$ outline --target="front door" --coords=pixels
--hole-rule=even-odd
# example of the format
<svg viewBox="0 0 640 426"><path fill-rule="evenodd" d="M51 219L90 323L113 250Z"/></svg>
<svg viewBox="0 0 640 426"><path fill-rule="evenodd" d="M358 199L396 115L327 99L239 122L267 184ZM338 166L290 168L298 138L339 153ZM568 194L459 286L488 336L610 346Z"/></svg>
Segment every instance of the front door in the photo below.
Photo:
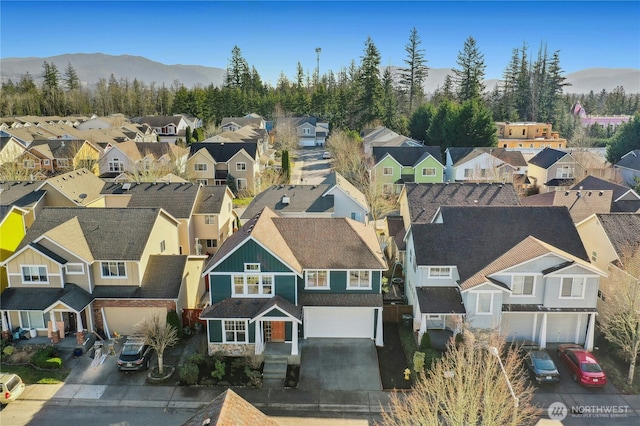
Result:
<svg viewBox="0 0 640 426"><path fill-rule="evenodd" d="M271 321L271 342L285 342L285 321Z"/></svg>

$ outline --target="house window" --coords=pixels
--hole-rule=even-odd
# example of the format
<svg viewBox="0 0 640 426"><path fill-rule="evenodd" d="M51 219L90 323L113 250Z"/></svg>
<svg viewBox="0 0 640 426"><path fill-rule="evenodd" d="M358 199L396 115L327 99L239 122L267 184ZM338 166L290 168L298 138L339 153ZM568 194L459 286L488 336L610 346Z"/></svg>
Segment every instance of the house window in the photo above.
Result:
<svg viewBox="0 0 640 426"><path fill-rule="evenodd" d="M604 293L600 290L598 290L598 298L602 300L604 302L606 301L606 297Z"/></svg>
<svg viewBox="0 0 640 426"><path fill-rule="evenodd" d="M509 129L509 135L512 135L512 129Z"/></svg>
<svg viewBox="0 0 640 426"><path fill-rule="evenodd" d="M566 277L562 278L561 293L560 298L584 298L584 291L585 277Z"/></svg>
<svg viewBox="0 0 640 426"><path fill-rule="evenodd" d="M205 239L204 241L205 243L205 247L210 248L216 248L217 246L217 240L215 239Z"/></svg>
<svg viewBox="0 0 640 426"><path fill-rule="evenodd" d="M563 148L563 144L561 143L559 143L558 146L558 148Z"/></svg>
<svg viewBox="0 0 640 426"><path fill-rule="evenodd" d="M512 295L516 295L529 296L533 295L534 280L534 276L530 275L526 276L512 276Z"/></svg>
<svg viewBox="0 0 640 426"><path fill-rule="evenodd" d="M450 278L451 276L451 268L449 267L430 267L428 271L428 274L429 278Z"/></svg>
<svg viewBox="0 0 640 426"><path fill-rule="evenodd" d="M69 160L67 159L57 159L57 166L60 168L68 168L69 166Z"/></svg>
<svg viewBox="0 0 640 426"><path fill-rule="evenodd" d="M592 251L591 260L592 262L596 262L597 258L597 253L596 251Z"/></svg>
<svg viewBox="0 0 640 426"><path fill-rule="evenodd" d="M205 163L195 163L194 166L194 170L199 172L203 172L207 171L207 164Z"/></svg>
<svg viewBox="0 0 640 426"><path fill-rule="evenodd" d="M352 220L361 221L362 221L362 213L360 212L351 212L350 216Z"/></svg>
<svg viewBox="0 0 640 426"><path fill-rule="evenodd" d="M124 262L101 262L101 269L103 278L116 277L126 277L126 270Z"/></svg>
<svg viewBox="0 0 640 426"><path fill-rule="evenodd" d="M565 166L559 166L557 169L557 178L573 178L574 171L572 167L568 165L563 165Z"/></svg>
<svg viewBox="0 0 640 426"><path fill-rule="evenodd" d="M25 266L22 266L23 283L48 283L47 267L39 265L29 265Z"/></svg>
<svg viewBox="0 0 640 426"><path fill-rule="evenodd" d="M206 215L205 214L204 219L205 224L211 225L215 224L215 215Z"/></svg>
<svg viewBox="0 0 640 426"><path fill-rule="evenodd" d="M258 272L262 269L260 269L260 264L258 263L245 263L244 266L244 271L247 272Z"/></svg>
<svg viewBox="0 0 640 426"><path fill-rule="evenodd" d="M383 175L388 176L393 175L393 168L391 167L383 167Z"/></svg>
<svg viewBox="0 0 640 426"><path fill-rule="evenodd" d="M240 190L247 189L247 180L242 178L238 178L236 181L237 189Z"/></svg>
<svg viewBox="0 0 640 426"><path fill-rule="evenodd" d="M434 168L423 168L422 171L422 176L436 176L436 169Z"/></svg>
<svg viewBox="0 0 640 426"><path fill-rule="evenodd" d="M166 249L166 244L165 240L162 240L160 243L160 252L163 253Z"/></svg>
<svg viewBox="0 0 640 426"><path fill-rule="evenodd" d="M30 169L35 168L35 161L33 160L24 160L23 162L23 166L24 168L28 168Z"/></svg>
<svg viewBox="0 0 640 426"><path fill-rule="evenodd" d="M273 293L273 284L274 280L272 275L254 274L246 274L242 275L238 274L239 275L233 275L233 296L255 296L262 295L271 296Z"/></svg>
<svg viewBox="0 0 640 426"><path fill-rule="evenodd" d="M383 193L388 195L393 193L393 184L385 183L387 184L383 184Z"/></svg>
<svg viewBox="0 0 640 426"><path fill-rule="evenodd" d="M303 128L302 130L302 134L307 135L311 134L311 129L309 128Z"/></svg>
<svg viewBox="0 0 640 426"><path fill-rule="evenodd" d="M521 143L519 143L518 146L518 148L523 148L523 144Z"/></svg>
<svg viewBox="0 0 640 426"><path fill-rule="evenodd" d="M124 170L124 166L122 162L118 158L114 158L108 162L108 167L110 172L123 172Z"/></svg>
<svg viewBox="0 0 640 426"><path fill-rule="evenodd" d="M45 166L49 166L50 165L50 161L49 159L45 159L44 158L43 163Z"/></svg>
<svg viewBox="0 0 640 426"><path fill-rule="evenodd" d="M477 293L477 297L476 312L478 314L492 314L492 304L493 300L492 293Z"/></svg>
<svg viewBox="0 0 640 426"><path fill-rule="evenodd" d="M196 179L196 182L202 185L207 186L208 184L208 180L206 179Z"/></svg>
<svg viewBox="0 0 640 426"><path fill-rule="evenodd" d="M526 129L523 129L522 131L522 135L525 136L526 134Z"/></svg>
<svg viewBox="0 0 640 426"><path fill-rule="evenodd" d="M69 263L65 265L65 269L67 274L84 274L84 265L81 263Z"/></svg>
<svg viewBox="0 0 640 426"><path fill-rule="evenodd" d="M349 271L349 280L347 288L370 289L371 287L371 278L370 271L362 270L358 271Z"/></svg>
<svg viewBox="0 0 640 426"><path fill-rule="evenodd" d="M240 162L236 163L236 171L246 171L246 163L244 162Z"/></svg>
<svg viewBox="0 0 640 426"><path fill-rule="evenodd" d="M470 169L464 169L464 177L467 178L471 177L472 173L472 170Z"/></svg>
<svg viewBox="0 0 640 426"><path fill-rule="evenodd" d="M305 288L316 289L329 289L329 276L328 271L324 270L310 270L306 271L306 275Z"/></svg>
<svg viewBox="0 0 640 426"><path fill-rule="evenodd" d="M20 311L20 322L22 328L29 328L44 329L47 322L42 311Z"/></svg>
<svg viewBox="0 0 640 426"><path fill-rule="evenodd" d="M248 343L248 336L246 328L246 321L232 321L224 320L224 343L231 343L233 342L238 343Z"/></svg>

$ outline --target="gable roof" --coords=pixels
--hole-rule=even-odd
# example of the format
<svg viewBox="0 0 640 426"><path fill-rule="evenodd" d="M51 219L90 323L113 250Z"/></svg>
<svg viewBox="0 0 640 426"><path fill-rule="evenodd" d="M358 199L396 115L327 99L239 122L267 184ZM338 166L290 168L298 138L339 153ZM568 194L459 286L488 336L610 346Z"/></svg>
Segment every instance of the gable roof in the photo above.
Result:
<svg viewBox="0 0 640 426"><path fill-rule="evenodd" d="M623 185L617 184L613 182L601 179L592 175L588 175L577 183L570 189L574 190L578 190L582 189L587 190L593 190L597 191L602 190L609 190L613 191L613 200L615 201L630 192L634 194L636 198L640 200L640 196L632 189Z"/></svg>
<svg viewBox="0 0 640 426"><path fill-rule="evenodd" d="M545 148L532 158L527 163L535 165L544 169L547 169L564 157L571 154L551 148Z"/></svg>
<svg viewBox="0 0 640 426"><path fill-rule="evenodd" d="M372 153L376 164L380 162L386 155L390 156L403 166L408 167L413 167L425 158L427 158L425 154L433 156L439 163L442 163L442 157L440 147L436 146L426 146L373 146Z"/></svg>
<svg viewBox="0 0 640 426"><path fill-rule="evenodd" d="M580 237L567 208L563 207L482 206L442 206L441 211L442 223L424 223L411 225L417 265L447 266L456 265L462 282L528 237L532 236L572 255L588 262L588 258Z"/></svg>
<svg viewBox="0 0 640 426"><path fill-rule="evenodd" d="M200 194L195 204L193 214L206 214L221 213L222 208L225 195L228 191L230 198L235 198L227 185L212 185L210 186L200 186Z"/></svg>
<svg viewBox="0 0 640 426"><path fill-rule="evenodd" d="M416 287L416 293L421 313L426 314L448 314L452 313L463 314L466 312L461 296L460 291L458 287L444 286L423 286L421 287Z"/></svg>
<svg viewBox="0 0 640 426"><path fill-rule="evenodd" d="M252 142L206 142L192 143L190 146L190 157L200 150L205 148L216 162L227 162L240 151L243 150L252 158L256 158L258 149L258 144L254 141Z"/></svg>
<svg viewBox="0 0 640 426"><path fill-rule="evenodd" d="M333 185L325 184L317 185L274 185L264 190L254 197L241 216L241 220L247 220L260 213L264 207L268 207L276 213L281 213L292 214L296 213L319 214L326 214L334 212L334 198L332 195L324 196L325 192ZM289 203L285 205L282 201L285 196L289 198Z"/></svg>
<svg viewBox="0 0 640 426"><path fill-rule="evenodd" d="M615 250L618 256L621 258L629 255L628 252L640 249L640 214L626 213L612 213L610 214L597 214L597 217Z"/></svg>
<svg viewBox="0 0 640 426"><path fill-rule="evenodd" d="M636 149L631 151L624 155L622 157L615 165L618 167L622 167L636 171L640 171L640 149Z"/></svg>
<svg viewBox="0 0 640 426"><path fill-rule="evenodd" d="M163 142L137 142L132 140L116 144L114 147L122 152L130 159L134 161L137 161L149 156L156 160L166 156L172 159L178 158L187 155L189 151L187 149L171 143Z"/></svg>
<svg viewBox="0 0 640 426"><path fill-rule="evenodd" d="M334 170L333 176L335 181L335 187L339 188L347 195L364 209L367 211L369 211L368 201L363 193L344 177L340 174ZM328 193L332 191L333 187L328 190Z"/></svg>
<svg viewBox="0 0 640 426"><path fill-rule="evenodd" d="M408 204L408 210L411 223L430 223L440 206L454 206L473 205L481 206L485 205L514 206L520 205L519 198L512 184L497 183L406 183L404 187Z"/></svg>
<svg viewBox="0 0 640 426"><path fill-rule="evenodd" d="M484 154L490 155L515 168L520 167L526 167L527 163L522 153L517 150L508 150L504 148L490 147L450 147L447 150L454 166L465 163L475 158Z"/></svg>
<svg viewBox="0 0 640 426"><path fill-rule="evenodd" d="M151 207L162 208L176 218L184 219L190 217L196 203L200 185L193 183L171 183L167 182L163 183L136 183L132 182L122 183L117 183L107 182L101 192L103 194L131 196L127 207L132 208L142 208Z"/></svg>
<svg viewBox="0 0 640 426"><path fill-rule="evenodd" d="M34 140L29 146L29 150L35 149L49 158L75 158L85 144L88 144L99 152L99 149L85 140L69 140L56 139L52 140Z"/></svg>
<svg viewBox="0 0 640 426"><path fill-rule="evenodd" d="M279 423L271 419L237 394L232 389L227 389L183 423L183 426L255 426L259 425L270 426L278 426Z"/></svg>
<svg viewBox="0 0 640 426"><path fill-rule="evenodd" d="M162 127L171 124L178 126L183 117L182 115L164 116L159 116L153 115L155 116L145 116L141 117L136 120L137 122L142 124L146 124L152 127Z"/></svg>
<svg viewBox="0 0 640 426"><path fill-rule="evenodd" d="M52 177L41 183L39 190L48 184L77 205L84 206L95 201L101 197L100 192L105 182L84 168Z"/></svg>
<svg viewBox="0 0 640 426"><path fill-rule="evenodd" d="M564 191L552 191L545 193L528 196L521 199L522 205L527 206L545 205L562 206L567 207L575 223L577 223L585 219L595 213L608 213L612 210L613 191L609 190L594 191L586 190L568 190Z"/></svg>
<svg viewBox="0 0 640 426"><path fill-rule="evenodd" d="M76 221L95 260L139 260L158 216L162 210L158 208L89 208L67 207L45 207L28 230L16 252L28 244L39 239L42 235L69 221Z"/></svg>
<svg viewBox="0 0 640 426"><path fill-rule="evenodd" d="M40 181L0 181L0 205L14 205L18 207L28 207L32 206L45 196L46 191L37 189L43 183Z"/></svg>
<svg viewBox="0 0 640 426"><path fill-rule="evenodd" d="M50 307L57 302L61 302L78 311L82 310L93 300L93 296L77 285L72 283L68 283L62 288L28 288L12 287L4 290L0 299L0 309L5 310L32 310L43 311Z"/></svg>

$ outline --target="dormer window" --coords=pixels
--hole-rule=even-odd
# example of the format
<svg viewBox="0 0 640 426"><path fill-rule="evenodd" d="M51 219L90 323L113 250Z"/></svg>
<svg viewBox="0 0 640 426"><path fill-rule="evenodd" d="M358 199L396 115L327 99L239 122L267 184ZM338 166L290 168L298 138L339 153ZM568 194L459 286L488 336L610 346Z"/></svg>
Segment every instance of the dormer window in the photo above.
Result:
<svg viewBox="0 0 640 426"><path fill-rule="evenodd" d="M429 278L451 278L451 267L430 267L428 271L428 274Z"/></svg>

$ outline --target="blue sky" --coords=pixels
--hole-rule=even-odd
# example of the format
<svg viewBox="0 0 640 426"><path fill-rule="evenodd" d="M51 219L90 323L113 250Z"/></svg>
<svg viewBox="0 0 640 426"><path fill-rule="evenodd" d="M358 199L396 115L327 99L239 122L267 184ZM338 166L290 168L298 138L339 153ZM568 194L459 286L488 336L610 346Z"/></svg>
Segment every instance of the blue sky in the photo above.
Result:
<svg viewBox="0 0 640 426"><path fill-rule="evenodd" d="M382 56L382 65L402 65L411 28L415 27L422 41L421 46L431 68L456 67L456 59L467 37L473 36L485 58L487 78L500 78L509 60L512 50L525 42L536 55L540 44L546 44L549 52L560 50L561 65L566 73L594 67L629 68L640 69L640 1L609 2L601 1L405 1L125 1L46 1L42 2L1 0L0 5L0 57L45 57L68 53L95 53L136 55L167 64L199 65L225 68L235 45L239 46L243 56L251 66L255 66L264 81L275 84L281 72L293 80L298 62L310 73L316 68L316 48L320 46L320 72L338 71L354 60L359 64L367 37L371 37Z"/></svg>

